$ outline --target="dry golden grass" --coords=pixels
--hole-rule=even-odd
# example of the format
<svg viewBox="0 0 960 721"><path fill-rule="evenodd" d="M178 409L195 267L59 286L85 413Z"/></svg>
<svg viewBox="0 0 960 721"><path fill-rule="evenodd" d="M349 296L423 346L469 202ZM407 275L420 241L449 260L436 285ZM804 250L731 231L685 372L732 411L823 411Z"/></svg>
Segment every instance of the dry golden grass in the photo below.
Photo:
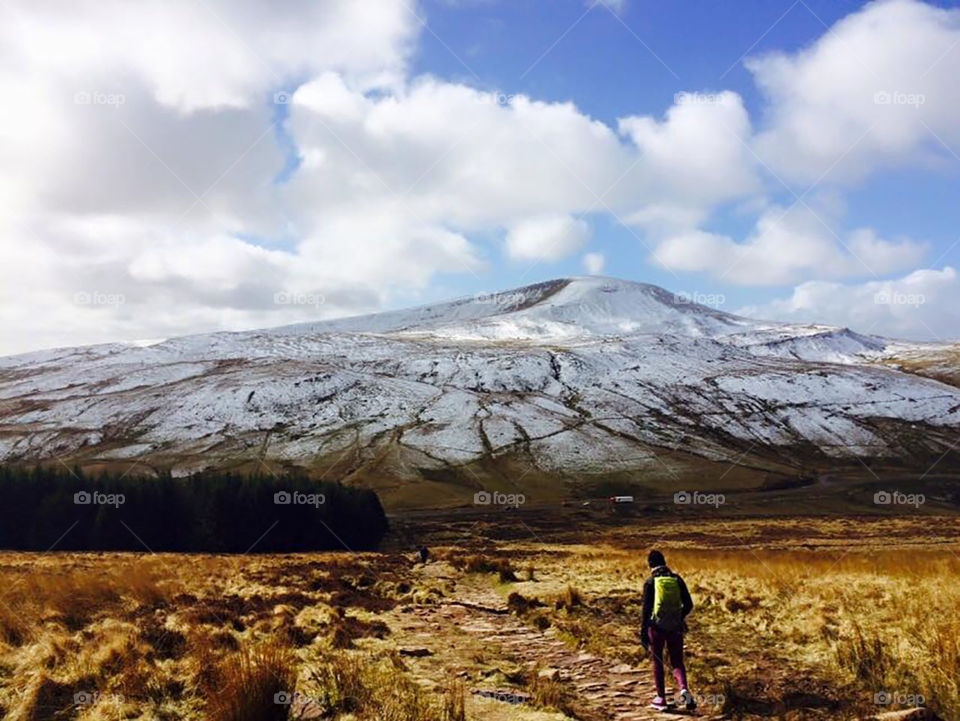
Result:
<svg viewBox="0 0 960 721"><path fill-rule="evenodd" d="M292 706L274 703L276 693L306 694L320 677L326 680L318 697L333 705L323 707L328 716L352 712L354 719L385 719L389 721L465 721L464 687L454 682L440 695L424 690L407 675L398 656L348 651L365 639L386 639L391 631L377 616L400 603L435 603L442 591L431 584L411 584L411 562L399 555L320 554L264 557L140 556L129 554L3 554L0 563L0 716L18 721L49 719L209 719L216 721L287 719Z"/></svg>
<svg viewBox="0 0 960 721"><path fill-rule="evenodd" d="M77 564L52 558L17 569L4 568L0 577L0 658L13 672L0 691L3 704L10 719L67 718L74 716L77 693L83 698L82 706L123 708L125 697L161 698L177 691L176 684L168 685L151 672L146 659L157 651L144 637L155 629L149 618L135 619L132 613L137 609L165 604L181 587L155 561L117 557L102 564Z"/></svg>
<svg viewBox="0 0 960 721"><path fill-rule="evenodd" d="M6 583L0 598L0 640L13 645L19 645L31 639L42 624L59 623L68 628L82 628L98 609L114 607L125 601L142 605L155 604L170 596L176 589L165 579L163 570L154 562L125 563L121 562L91 569L74 569L67 567L56 573L4 573Z"/></svg>
<svg viewBox="0 0 960 721"><path fill-rule="evenodd" d="M321 711L328 717L334 717L338 714L350 714L359 721L466 721L463 684L452 684L438 700L421 688L405 673L402 661L396 656L377 657L372 655L339 653L327 655L308 668L308 682L304 686L305 697L313 699Z"/></svg>
<svg viewBox="0 0 960 721"><path fill-rule="evenodd" d="M578 711L574 697L567 685L558 681L533 674L526 687L532 694L537 704L541 707L549 709L556 709L573 718L578 718Z"/></svg>
<svg viewBox="0 0 960 721"><path fill-rule="evenodd" d="M923 698L950 715L960 713L960 558L952 551L880 551L868 553L754 552L747 554L674 554L678 565L691 567L690 580L699 586L706 610L705 621L751 629L756 638L777 638L777 651L826 672L839 682L864 686L869 696L884 692Z"/></svg>
<svg viewBox="0 0 960 721"><path fill-rule="evenodd" d="M401 619L436 606L470 586L499 590L505 606L525 623L567 641L572 648L635 665L648 663L637 641L646 550L652 540L662 547L671 566L684 575L697 604L688 638L690 675L696 691L722 698L723 711L761 718L855 718L878 710L873 695L885 691L905 698L922 696L947 719L960 716L960 561L949 541L954 521L916 526L890 521L784 519L621 529L590 545L510 543L432 549L437 560L425 568L398 553L234 557L115 554L0 554L0 717L14 721L128 719L239 721L288 717L297 707L273 703L275 693L295 693L327 718L360 721L444 721L577 718L578 700L565 681L539 677L508 651L470 642L462 633L428 639L436 655L410 656L424 638L405 635ZM541 710L473 703L462 679L527 689Z"/></svg>
<svg viewBox="0 0 960 721"><path fill-rule="evenodd" d="M324 555L276 557L140 556L133 554L5 554L0 557L0 716L16 720L125 718L230 720L286 718L288 708L274 703L274 693L295 690L300 670L313 652L347 646L362 638L387 635L390 630L367 609L387 609L396 604L404 581L397 572L410 566L402 557Z"/></svg>

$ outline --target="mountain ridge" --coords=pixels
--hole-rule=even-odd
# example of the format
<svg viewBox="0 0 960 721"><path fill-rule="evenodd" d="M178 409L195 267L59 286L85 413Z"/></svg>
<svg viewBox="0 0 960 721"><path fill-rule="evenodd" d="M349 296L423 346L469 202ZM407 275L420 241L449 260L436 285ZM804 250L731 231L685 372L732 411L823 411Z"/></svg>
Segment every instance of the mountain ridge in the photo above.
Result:
<svg viewBox="0 0 960 721"><path fill-rule="evenodd" d="M394 505L465 504L475 489L521 487L544 500L575 494L591 484L612 482L670 488L690 477L756 487L772 475L791 477L831 468L924 469L939 458L941 470L955 467L954 441L960 425L960 392L943 372L938 380L918 376L929 349L830 326L754 321L690 302L657 286L590 276L563 279L401 311L247 331L182 336L146 346L114 344L37 352L0 359L0 460L19 464L57 460L95 467L130 466L184 473L211 467L297 466L317 475L375 487ZM886 364L912 353L910 373Z"/></svg>

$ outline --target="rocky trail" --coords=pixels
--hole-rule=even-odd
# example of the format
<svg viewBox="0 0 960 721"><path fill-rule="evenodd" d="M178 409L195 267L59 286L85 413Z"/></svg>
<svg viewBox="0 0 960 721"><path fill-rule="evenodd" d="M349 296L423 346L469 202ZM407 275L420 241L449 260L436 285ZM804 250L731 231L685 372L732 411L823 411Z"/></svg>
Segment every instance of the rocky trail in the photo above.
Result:
<svg viewBox="0 0 960 721"><path fill-rule="evenodd" d="M472 579L458 579L454 593L436 605L408 606L391 625L397 640L403 639L405 655L418 656L419 672L445 682L457 675L464 678L473 698L490 698L476 708L492 709L489 718L526 718L518 714L530 697L516 689L488 685L470 678L471 652L476 659L478 652L485 658L509 659L520 668L545 675L569 687L578 718L585 720L644 721L673 716L719 719L718 709L702 708L692 713L681 709L667 713L649 708L654 692L649 666L633 667L616 660L578 651L559 638L553 628L541 631L523 622L508 611L506 601L494 589ZM501 716L493 707L515 705L518 716ZM428 567L423 573L437 574L436 568ZM488 719L482 712L477 718Z"/></svg>

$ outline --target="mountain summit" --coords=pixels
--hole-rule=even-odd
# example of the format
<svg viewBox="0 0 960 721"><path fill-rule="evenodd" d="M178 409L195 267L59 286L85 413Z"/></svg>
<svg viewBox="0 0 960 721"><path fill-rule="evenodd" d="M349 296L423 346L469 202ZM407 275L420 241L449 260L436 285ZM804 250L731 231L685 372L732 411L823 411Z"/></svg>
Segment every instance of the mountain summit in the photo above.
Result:
<svg viewBox="0 0 960 721"><path fill-rule="evenodd" d="M497 340L502 339L556 340L642 333L684 333L697 336L717 335L741 327L752 327L751 321L693 303L682 295L672 294L658 286L610 278L587 276L553 280L503 292L483 293L445 303L303 326L292 326L299 333L307 327L320 332L331 330L358 332L428 332L438 336Z"/></svg>
<svg viewBox="0 0 960 721"><path fill-rule="evenodd" d="M53 458L99 467L131 465L185 472L207 467L302 466L327 477L376 486L393 505L465 503L475 489L518 485L543 500L561 497L575 484L609 482L682 485L688 475L743 485L830 468L897 462L920 468L947 453L942 468L954 463L950 448L960 424L960 389L884 365L897 354L926 352L923 346L900 344L829 326L783 324L750 320L699 305L656 286L608 278L578 276L406 310L255 331L188 336L140 348L118 344L34 353L0 359L0 459L28 463Z"/></svg>

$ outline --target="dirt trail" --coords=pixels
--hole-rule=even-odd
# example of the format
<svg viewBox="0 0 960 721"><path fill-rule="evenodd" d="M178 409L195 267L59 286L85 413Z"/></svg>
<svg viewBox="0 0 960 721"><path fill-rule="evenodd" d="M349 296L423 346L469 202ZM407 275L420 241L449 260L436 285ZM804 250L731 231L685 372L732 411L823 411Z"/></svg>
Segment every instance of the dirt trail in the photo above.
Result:
<svg viewBox="0 0 960 721"><path fill-rule="evenodd" d="M508 612L505 600L494 590L477 579L459 578L453 594L437 605L421 605L409 607L391 625L405 646L413 645L430 651L434 660L432 667L423 667L421 671L430 675L443 674L445 682L475 665L468 656L471 649L481 648L492 657L511 657L522 667L556 670L560 680L570 688L575 698L579 716L590 721L634 721L663 720L667 714L650 709L649 703L654 694L650 666L635 668L618 661L576 651L557 637L552 627L542 632L526 624ZM691 714L680 709L668 715L695 716L702 719L720 719L715 710L703 709ZM442 579L442 564L431 564L423 573ZM492 691L493 687L469 681L469 685Z"/></svg>

